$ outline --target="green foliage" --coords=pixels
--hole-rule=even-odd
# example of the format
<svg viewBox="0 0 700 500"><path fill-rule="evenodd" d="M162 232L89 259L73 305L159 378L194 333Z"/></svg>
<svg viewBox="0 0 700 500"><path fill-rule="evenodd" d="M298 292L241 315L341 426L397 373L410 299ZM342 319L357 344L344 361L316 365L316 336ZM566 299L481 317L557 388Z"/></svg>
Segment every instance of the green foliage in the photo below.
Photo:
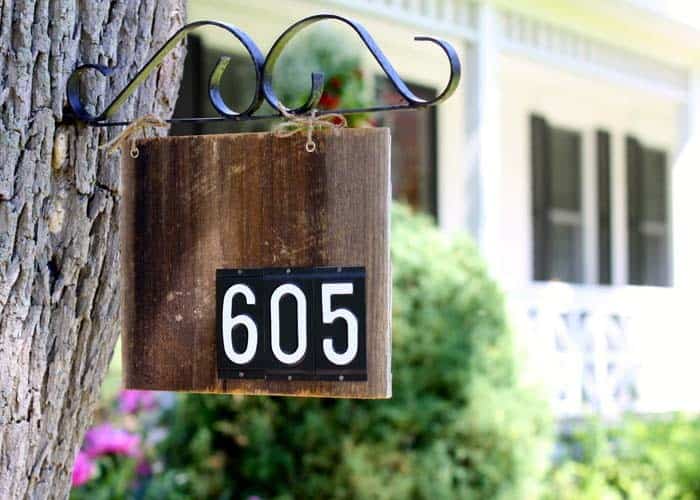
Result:
<svg viewBox="0 0 700 500"><path fill-rule="evenodd" d="M322 72L325 77L324 91L320 103L321 109L352 108L363 108L371 105L370 95L363 75L360 42L347 27L321 25L310 28L293 39L280 57L274 72L274 90L285 105L294 108L301 106L307 99L311 86L311 72ZM366 122L367 115L348 115L349 126L359 126Z"/></svg>
<svg viewBox="0 0 700 500"><path fill-rule="evenodd" d="M96 469L94 478L85 485L71 491L71 500L109 500L117 498L125 498L133 488L137 478L136 467L137 469L137 462L134 458L110 455L101 457L95 462Z"/></svg>
<svg viewBox="0 0 700 500"><path fill-rule="evenodd" d="M553 468L547 480L547 492L543 498L555 500L633 499L638 500L687 500L700 498L700 420L677 415L666 419L645 419L638 417L629 417L619 425L607 428L598 422L589 422L566 438L562 443L567 458Z"/></svg>
<svg viewBox="0 0 700 500"><path fill-rule="evenodd" d="M404 499L533 498L539 470L546 460L548 422L541 404L518 386L510 334L506 323L502 295L488 274L473 245L464 238L451 239L437 231L425 217L414 216L399 206L393 210L392 245L393 277L393 399L381 401L187 395L167 414L168 438L160 444L160 455L171 477L179 477L178 492L198 498L242 498L257 495L263 498Z"/></svg>

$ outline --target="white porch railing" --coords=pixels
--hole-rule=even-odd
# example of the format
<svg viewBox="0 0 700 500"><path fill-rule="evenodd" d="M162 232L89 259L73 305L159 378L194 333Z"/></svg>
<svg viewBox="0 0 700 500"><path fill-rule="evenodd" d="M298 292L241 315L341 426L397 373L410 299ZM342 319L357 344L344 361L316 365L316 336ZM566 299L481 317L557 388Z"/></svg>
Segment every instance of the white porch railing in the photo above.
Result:
<svg viewBox="0 0 700 500"><path fill-rule="evenodd" d="M373 15L387 18L395 22L400 22L429 30L434 33L441 33L471 41L475 40L478 15L478 3L474 0L317 0L321 3L331 4Z"/></svg>
<svg viewBox="0 0 700 500"><path fill-rule="evenodd" d="M699 298L672 288L638 287L605 287L577 286L560 283L532 284L526 289L508 294L509 306L519 346L526 354L525 374L529 381L542 384L549 393L553 411L560 418L597 414L607 418L614 418L625 412L647 413L700 410L700 329L696 320Z"/></svg>
<svg viewBox="0 0 700 500"><path fill-rule="evenodd" d="M633 52L622 47L601 41L594 34L579 31L576 27L562 27L505 7L496 8L497 16L499 47L507 52L541 61L581 73L652 90L677 99L685 99L688 77L687 71L664 60L652 58L643 53ZM432 32L456 37L475 44L481 43L479 7L488 3L481 0L315 0L319 3L338 6L426 29Z"/></svg>

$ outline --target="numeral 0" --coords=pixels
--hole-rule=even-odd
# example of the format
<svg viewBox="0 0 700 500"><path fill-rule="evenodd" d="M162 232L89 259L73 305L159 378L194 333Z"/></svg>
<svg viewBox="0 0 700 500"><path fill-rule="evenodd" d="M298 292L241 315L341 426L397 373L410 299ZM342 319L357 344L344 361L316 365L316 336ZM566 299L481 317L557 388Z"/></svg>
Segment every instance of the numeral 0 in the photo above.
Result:
<svg viewBox="0 0 700 500"><path fill-rule="evenodd" d="M274 356L281 362L285 364L292 365L300 361L306 353L307 345L307 328L306 305L306 298L302 290L298 287L292 284L285 284L276 288L271 297L270 302L271 307L270 311L271 321L271 345ZM282 349L280 341L280 333L279 304L282 297L287 294L294 296L297 304L297 350L290 354L285 353Z"/></svg>
<svg viewBox="0 0 700 500"><path fill-rule="evenodd" d="M294 284L282 284L274 290L270 299L270 312L271 346L273 355L283 364L294 365L304 358L307 350L308 325L307 316L307 301L304 292ZM249 315L241 314L231 317L232 299L238 294L243 294L247 305L256 305L255 293L247 286L242 284L235 284L227 289L223 298L222 329L224 351L227 357L235 364L242 365L249 363L256 355L258 344L258 327ZM331 300L334 295L352 295L354 290L353 283L323 283L321 287L322 319L324 324L331 324L340 318L346 322L348 339L346 351L339 353L335 350L332 339L328 338L323 340L323 353L330 362L338 366L343 366L352 362L358 351L358 319L350 310L343 308L331 309ZM286 294L295 297L297 308L297 349L291 353L287 353L281 348L280 329L280 301ZM234 328L239 324L247 329L247 342L244 351L240 353L235 350L232 337Z"/></svg>

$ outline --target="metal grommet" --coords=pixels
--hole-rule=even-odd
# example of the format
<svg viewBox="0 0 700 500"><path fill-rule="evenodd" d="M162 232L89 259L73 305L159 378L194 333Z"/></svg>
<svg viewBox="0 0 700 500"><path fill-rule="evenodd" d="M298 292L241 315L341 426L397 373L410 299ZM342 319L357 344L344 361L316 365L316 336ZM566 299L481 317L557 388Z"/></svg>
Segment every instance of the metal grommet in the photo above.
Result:
<svg viewBox="0 0 700 500"><path fill-rule="evenodd" d="M314 152L316 150L316 146L315 142L311 141L309 142L307 142L305 146L306 151L310 153Z"/></svg>
<svg viewBox="0 0 700 500"><path fill-rule="evenodd" d="M133 144L130 150L130 156L135 159L139 157L139 152L138 148L134 145Z"/></svg>

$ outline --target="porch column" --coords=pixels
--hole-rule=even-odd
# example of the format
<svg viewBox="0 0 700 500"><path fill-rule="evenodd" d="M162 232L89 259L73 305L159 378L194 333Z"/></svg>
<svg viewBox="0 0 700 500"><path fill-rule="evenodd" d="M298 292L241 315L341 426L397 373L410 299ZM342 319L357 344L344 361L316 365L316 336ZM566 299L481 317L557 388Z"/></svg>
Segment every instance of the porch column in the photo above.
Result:
<svg viewBox="0 0 700 500"><path fill-rule="evenodd" d="M700 198L698 194L700 187L700 67L696 67L689 76L688 97L684 119L681 129L683 133L679 151L672 168L672 188L671 195L672 205L671 220L673 285L683 288L700 288L700 233L697 216L700 212Z"/></svg>
<svg viewBox="0 0 700 500"><path fill-rule="evenodd" d="M467 61L467 115L468 125L467 148L467 218L469 230L476 240L493 276L498 278L499 262L501 255L500 243L501 219L501 140L499 54L499 42L500 30L498 13L493 6L483 2L479 7L477 42L469 47Z"/></svg>

